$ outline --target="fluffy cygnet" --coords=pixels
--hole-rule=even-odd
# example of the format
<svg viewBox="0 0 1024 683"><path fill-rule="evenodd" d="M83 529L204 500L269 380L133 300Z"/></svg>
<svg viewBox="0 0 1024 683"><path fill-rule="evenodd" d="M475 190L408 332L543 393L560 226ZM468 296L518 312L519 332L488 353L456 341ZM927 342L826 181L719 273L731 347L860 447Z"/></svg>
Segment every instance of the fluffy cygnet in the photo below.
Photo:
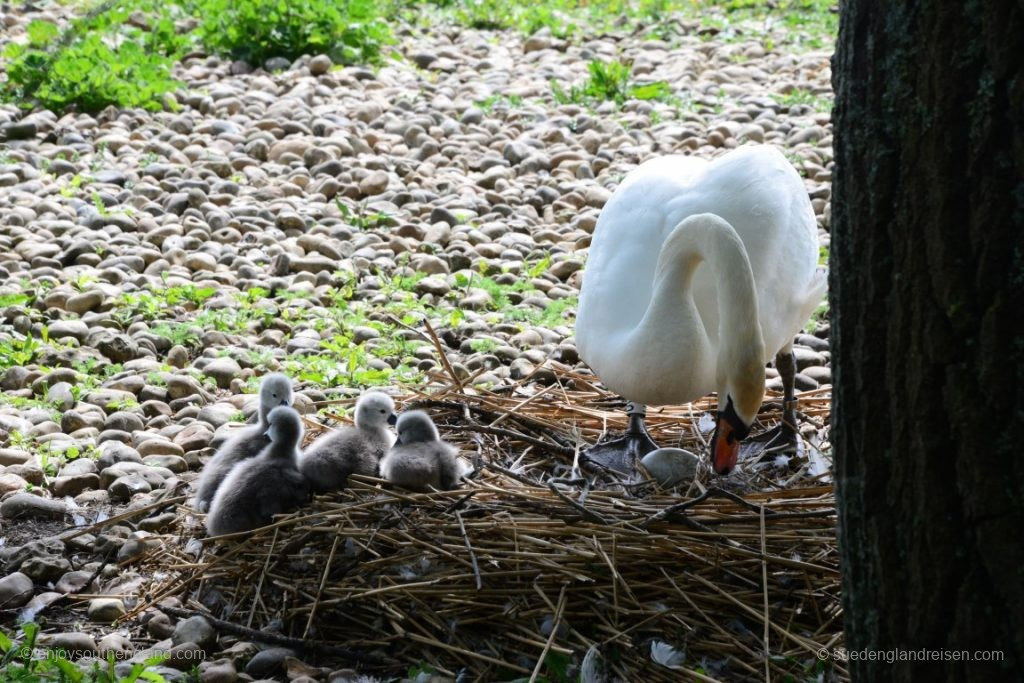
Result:
<svg viewBox="0 0 1024 683"><path fill-rule="evenodd" d="M369 392L362 395L357 402L355 412L355 426L336 430L317 439L300 457L300 469L314 492L324 492L344 488L350 474L377 476L379 462L395 440L388 426L395 424L394 402L389 396L380 392Z"/></svg>
<svg viewBox="0 0 1024 683"><path fill-rule="evenodd" d="M454 488L460 476L461 470L457 461L457 449L440 439L437 429L428 415L421 411L409 411L399 416L396 427L398 438L395 444L380 462L380 473L383 478L395 484L414 490L427 490L431 488L446 490Z"/></svg>
<svg viewBox="0 0 1024 683"><path fill-rule="evenodd" d="M257 456L270 442L267 435L269 412L280 406L291 406L293 398L291 380L281 373L272 373L265 376L260 385L259 397L258 420L256 424L241 429L224 443L203 469L199 482L195 505L196 509L203 512L207 511L221 483L237 463Z"/></svg>
<svg viewBox="0 0 1024 683"><path fill-rule="evenodd" d="M268 417L269 427L267 431L270 443L258 456L239 463L224 480L213 500L206 524L209 535L220 535L255 529L270 523L274 515L286 512L309 500L309 488L298 468L298 448L304 431L299 414L290 407L283 406L274 409Z"/></svg>

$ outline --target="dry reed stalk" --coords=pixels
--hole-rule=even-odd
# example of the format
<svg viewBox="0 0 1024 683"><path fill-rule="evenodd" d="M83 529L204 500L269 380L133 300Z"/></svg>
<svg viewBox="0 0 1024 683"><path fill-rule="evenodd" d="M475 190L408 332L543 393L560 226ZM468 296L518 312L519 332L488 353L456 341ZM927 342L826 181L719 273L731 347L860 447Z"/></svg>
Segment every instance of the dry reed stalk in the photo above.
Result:
<svg viewBox="0 0 1024 683"><path fill-rule="evenodd" d="M599 647L609 673L627 680L673 681L682 674L698 680L804 677L818 670L815 649L842 644L833 489L800 464L781 473L772 465L711 487L704 469L685 498L644 485L590 479L579 474L578 450L626 422L618 400L598 387L591 376L553 365L557 382L544 388L524 383L489 392L447 373L428 391L421 388L396 398L400 405L429 408L446 439L478 456L481 467L455 492L413 493L391 488L376 478L352 477L348 490L328 495L250 535L206 543L199 559L184 551L188 533L165 545L159 564L169 577L153 585L137 612L171 595L186 603L213 605L214 614L259 629L275 619L284 624L284 637L309 638L368 653L368 673L396 673L380 662L424 663L449 676L464 669L475 679L547 678L578 664L591 646ZM655 440L701 451L705 443L698 416L715 405L708 398L688 406L649 411L648 426ZM687 653L685 668L671 670L651 661L651 641L662 640ZM815 420L827 415L829 394L821 390L800 395L799 410ZM772 396L760 418L767 426L779 420L781 403ZM776 483L780 476L790 480L788 489Z"/></svg>

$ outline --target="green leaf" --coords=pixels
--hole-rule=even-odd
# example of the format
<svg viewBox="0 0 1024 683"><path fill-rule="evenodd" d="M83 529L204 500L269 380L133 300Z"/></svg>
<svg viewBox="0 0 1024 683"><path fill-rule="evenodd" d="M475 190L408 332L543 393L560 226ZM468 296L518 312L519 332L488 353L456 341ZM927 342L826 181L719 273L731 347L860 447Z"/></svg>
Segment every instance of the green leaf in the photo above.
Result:
<svg viewBox="0 0 1024 683"><path fill-rule="evenodd" d="M79 668L69 661L53 652L49 652L47 656L48 661L52 662L55 666L62 673L64 678L71 683L80 683L84 678L84 674Z"/></svg>
<svg viewBox="0 0 1024 683"><path fill-rule="evenodd" d="M25 45L18 43L10 42L5 47L2 54L5 59L10 60L15 60L26 52L26 48Z"/></svg>
<svg viewBox="0 0 1024 683"><path fill-rule="evenodd" d="M164 653L149 657L142 662L147 667L151 667L158 666L162 664L168 659L170 658L170 654Z"/></svg>
<svg viewBox="0 0 1024 683"><path fill-rule="evenodd" d="M21 629L25 636L24 644L24 648L30 650L34 648L36 639L39 631L39 626L33 622L29 622L22 624Z"/></svg>
<svg viewBox="0 0 1024 683"><path fill-rule="evenodd" d="M31 46L43 46L51 42L58 36L59 32L57 25L51 22L37 19L29 22L26 29Z"/></svg>
<svg viewBox="0 0 1024 683"><path fill-rule="evenodd" d="M630 93L632 97L642 100L652 100L666 97L671 94L671 90L668 84L663 81L661 81L634 87Z"/></svg>

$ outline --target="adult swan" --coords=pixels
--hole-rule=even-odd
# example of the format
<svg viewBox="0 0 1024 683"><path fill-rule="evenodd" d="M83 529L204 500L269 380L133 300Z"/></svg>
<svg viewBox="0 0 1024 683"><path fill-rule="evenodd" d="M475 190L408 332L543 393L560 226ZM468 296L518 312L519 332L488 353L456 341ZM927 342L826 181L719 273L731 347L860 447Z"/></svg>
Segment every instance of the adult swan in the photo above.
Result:
<svg viewBox="0 0 1024 683"><path fill-rule="evenodd" d="M785 397L782 436L791 441L795 438L793 338L823 297L827 282L823 271L817 270L818 244L814 214L801 178L780 152L769 146L745 146L711 162L692 157L668 156L649 160L627 175L605 206L597 222L584 275L576 325L576 343L581 356L609 388L627 399L630 425L624 438L595 446L584 455L590 463L632 473L638 458L656 448L643 427L644 405L682 404L718 391L718 419L710 450L715 471L724 475L736 466L740 441L746 437L763 400L766 362L774 356L784 384Z"/></svg>

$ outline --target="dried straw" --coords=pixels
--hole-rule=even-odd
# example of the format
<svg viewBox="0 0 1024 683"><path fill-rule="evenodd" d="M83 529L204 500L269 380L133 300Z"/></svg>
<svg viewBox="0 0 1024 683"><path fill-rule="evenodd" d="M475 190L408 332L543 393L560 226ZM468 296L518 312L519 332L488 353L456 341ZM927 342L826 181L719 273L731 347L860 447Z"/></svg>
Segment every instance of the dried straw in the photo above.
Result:
<svg viewBox="0 0 1024 683"><path fill-rule="evenodd" d="M164 572L137 612L174 595L188 608L258 630L279 622L282 636L305 639L312 656L338 660L338 645L354 653L365 673L395 674L414 664L428 665L449 676L465 669L474 680L552 679L558 671L578 666L589 649L596 646L608 675L622 680L675 681L683 675L704 680L803 677L815 670L817 649L842 643L833 489L789 469L783 476L802 485L763 491L764 472L742 480L729 491L704 485L705 472L686 494L657 491L653 484L595 481L578 471L578 449L626 423L614 400L588 376L557 367L549 386L523 384L500 391L483 391L452 379L431 393L412 389L399 403L429 409L445 433L478 468L455 492L409 493L372 478L353 477L348 490L316 498L313 503L241 539L205 541L198 558L186 540L198 531L193 511L181 506L181 534L150 558ZM684 407L650 412L647 423L658 442L699 449L703 439L696 418L713 405L707 400ZM651 660L651 641L662 641L686 653L683 667L669 668ZM813 420L828 414L826 392L801 396L801 411ZM778 419L779 404L769 402L764 421Z"/></svg>

